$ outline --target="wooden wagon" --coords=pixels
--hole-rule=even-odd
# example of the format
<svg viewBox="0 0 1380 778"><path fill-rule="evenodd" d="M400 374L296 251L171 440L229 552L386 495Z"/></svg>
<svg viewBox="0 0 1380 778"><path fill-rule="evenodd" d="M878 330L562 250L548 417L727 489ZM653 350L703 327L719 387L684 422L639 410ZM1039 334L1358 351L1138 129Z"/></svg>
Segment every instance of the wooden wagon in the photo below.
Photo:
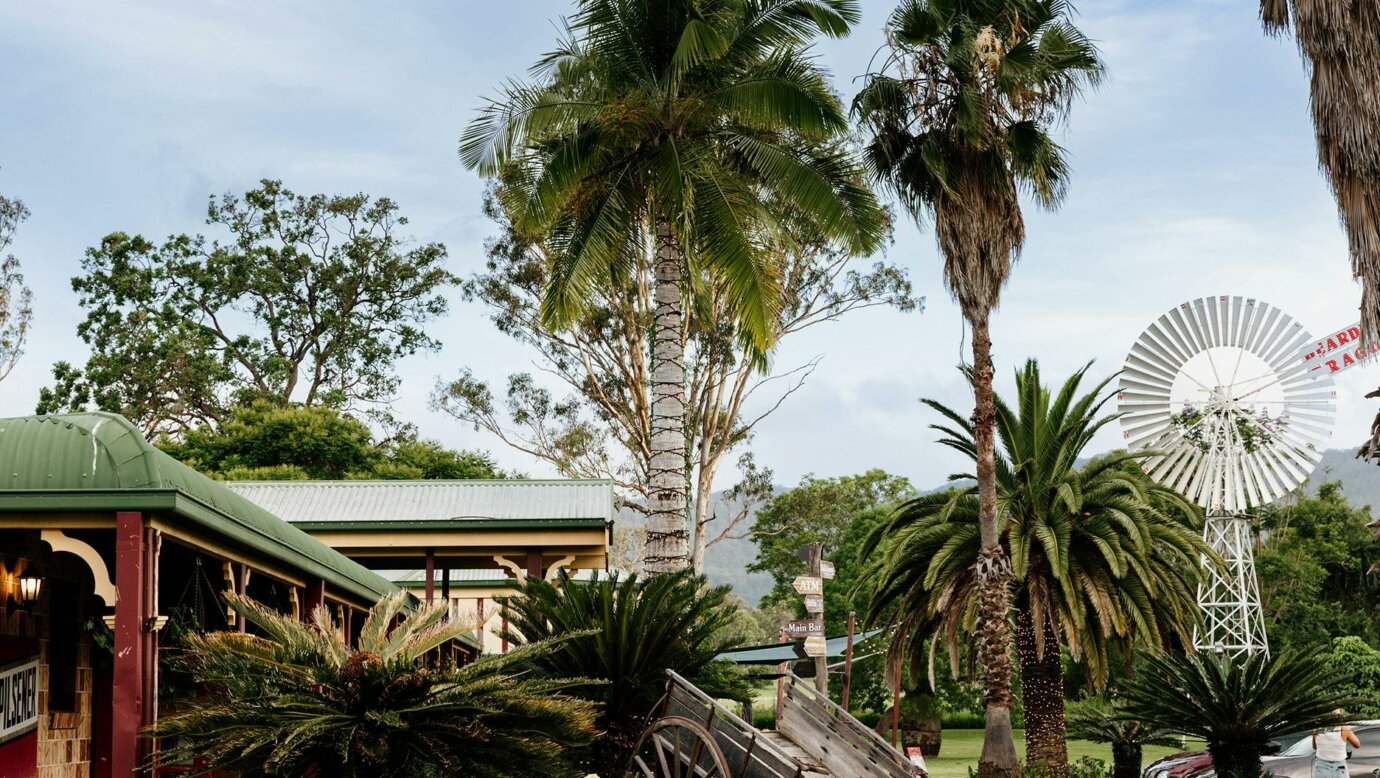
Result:
<svg viewBox="0 0 1380 778"><path fill-rule="evenodd" d="M637 743L626 774L627 778L911 778L920 772L877 733L866 726L793 673L786 676L784 693L777 715L777 731L764 731L756 728L670 670L668 687L651 723Z"/></svg>

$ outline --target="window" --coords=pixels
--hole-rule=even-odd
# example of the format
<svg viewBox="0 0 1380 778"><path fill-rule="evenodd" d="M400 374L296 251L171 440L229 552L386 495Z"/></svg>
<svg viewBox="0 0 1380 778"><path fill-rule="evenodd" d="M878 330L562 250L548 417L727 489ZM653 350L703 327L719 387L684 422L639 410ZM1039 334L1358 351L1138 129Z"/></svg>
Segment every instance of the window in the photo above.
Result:
<svg viewBox="0 0 1380 778"><path fill-rule="evenodd" d="M1380 756L1380 728L1355 731L1361 746L1352 752L1352 757L1363 758L1372 758Z"/></svg>

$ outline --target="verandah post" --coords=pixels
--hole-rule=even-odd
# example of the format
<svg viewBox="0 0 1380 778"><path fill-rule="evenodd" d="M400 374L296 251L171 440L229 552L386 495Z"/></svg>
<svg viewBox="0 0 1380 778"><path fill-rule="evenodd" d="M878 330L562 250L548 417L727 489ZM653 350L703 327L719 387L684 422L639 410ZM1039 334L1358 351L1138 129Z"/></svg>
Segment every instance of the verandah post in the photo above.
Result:
<svg viewBox="0 0 1380 778"><path fill-rule="evenodd" d="M111 732L111 775L121 777L134 775L150 750L150 742L141 737L141 730L152 722L152 708L156 701L151 667L156 667L156 650L151 641L150 623L156 596L156 578L157 556L150 542L155 531L145 529L142 512L115 512L116 587Z"/></svg>

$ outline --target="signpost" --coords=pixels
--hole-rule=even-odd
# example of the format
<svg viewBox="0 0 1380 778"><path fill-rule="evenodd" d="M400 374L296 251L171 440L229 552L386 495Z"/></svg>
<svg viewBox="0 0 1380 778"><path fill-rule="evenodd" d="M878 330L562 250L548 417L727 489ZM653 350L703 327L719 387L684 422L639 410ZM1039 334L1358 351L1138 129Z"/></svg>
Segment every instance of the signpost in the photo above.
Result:
<svg viewBox="0 0 1380 778"><path fill-rule="evenodd" d="M826 580L831 580L835 577L836 571L835 566L832 562L821 560L820 565L820 577Z"/></svg>
<svg viewBox="0 0 1380 778"><path fill-rule="evenodd" d="M815 657L817 666L816 675L816 681L818 686L821 672L827 673L827 667L823 672L818 669L819 662L827 662L827 644L824 635L805 637L804 644L804 648L807 656ZM827 688L827 680L825 684Z"/></svg>
<svg viewBox="0 0 1380 778"><path fill-rule="evenodd" d="M793 620L789 622L786 627L786 634L793 638L820 636L824 636L824 626L822 621L813 619L809 620Z"/></svg>
<svg viewBox="0 0 1380 778"><path fill-rule="evenodd" d="M823 590L823 580L817 575L799 576L793 580L793 587L797 593L808 595L811 594L821 594Z"/></svg>
<svg viewBox="0 0 1380 778"><path fill-rule="evenodd" d="M822 595L806 595L803 600L805 609L808 613L818 615L822 618L824 603Z"/></svg>

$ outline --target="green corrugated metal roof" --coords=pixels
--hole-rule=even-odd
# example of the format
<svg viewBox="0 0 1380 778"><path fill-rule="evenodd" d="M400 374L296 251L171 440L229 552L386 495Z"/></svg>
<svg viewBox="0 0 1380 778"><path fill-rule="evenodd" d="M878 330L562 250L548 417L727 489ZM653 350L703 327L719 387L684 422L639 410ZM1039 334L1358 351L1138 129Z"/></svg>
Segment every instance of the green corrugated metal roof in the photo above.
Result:
<svg viewBox="0 0 1380 778"><path fill-rule="evenodd" d="M346 557L217 482L179 462L147 442L137 428L123 417L105 412L0 419L0 513L26 511L146 510L170 513L216 535L252 549L369 602L395 588L389 581Z"/></svg>

